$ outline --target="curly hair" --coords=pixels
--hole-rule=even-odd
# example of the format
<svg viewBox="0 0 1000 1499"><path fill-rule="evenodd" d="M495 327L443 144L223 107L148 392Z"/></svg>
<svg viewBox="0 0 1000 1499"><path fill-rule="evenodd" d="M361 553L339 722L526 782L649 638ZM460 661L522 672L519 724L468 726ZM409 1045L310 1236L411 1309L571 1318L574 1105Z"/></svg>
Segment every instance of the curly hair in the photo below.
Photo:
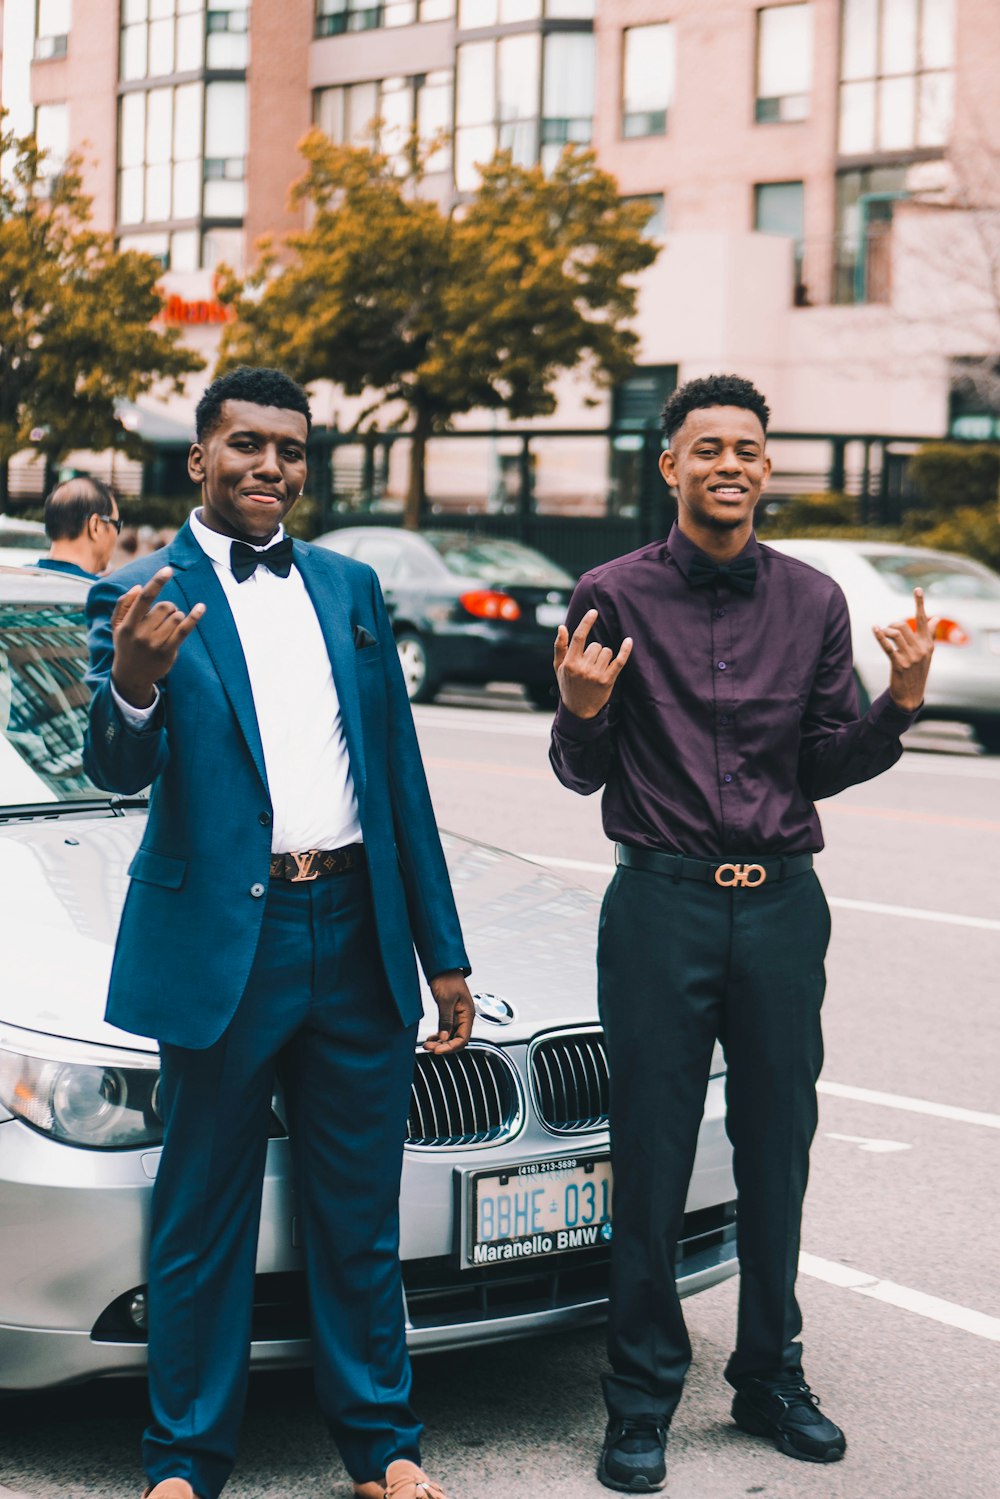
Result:
<svg viewBox="0 0 1000 1499"><path fill-rule="evenodd" d="M228 400L242 400L258 405L296 411L305 416L308 434L312 423L309 401L306 391L281 370L268 367L240 366L216 378L208 386L197 405L195 417L197 439L200 443L220 424L223 403Z"/></svg>
<svg viewBox="0 0 1000 1499"><path fill-rule="evenodd" d="M764 397L750 381L732 374L723 374L694 379L678 387L665 403L661 415L661 429L668 442L672 439L690 413L695 410L717 406L739 407L754 412L766 433L770 412Z"/></svg>

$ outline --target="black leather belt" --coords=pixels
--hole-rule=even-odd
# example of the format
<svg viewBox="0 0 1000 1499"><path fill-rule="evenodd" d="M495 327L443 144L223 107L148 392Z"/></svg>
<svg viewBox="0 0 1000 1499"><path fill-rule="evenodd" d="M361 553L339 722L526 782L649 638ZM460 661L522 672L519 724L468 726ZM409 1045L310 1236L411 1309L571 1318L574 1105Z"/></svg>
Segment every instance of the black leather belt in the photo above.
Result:
<svg viewBox="0 0 1000 1499"><path fill-rule="evenodd" d="M281 879L294 883L313 881L321 877L345 873L366 866L366 855L364 845L359 842L335 849L276 854L272 855L270 861L270 879Z"/></svg>
<svg viewBox="0 0 1000 1499"><path fill-rule="evenodd" d="M715 884L720 887L754 889L768 882L781 882L805 873L813 867L813 854L807 854L785 857L764 857L754 860L744 859L721 862L701 860L657 850L618 843L616 847L616 865L668 875L676 880L686 879Z"/></svg>

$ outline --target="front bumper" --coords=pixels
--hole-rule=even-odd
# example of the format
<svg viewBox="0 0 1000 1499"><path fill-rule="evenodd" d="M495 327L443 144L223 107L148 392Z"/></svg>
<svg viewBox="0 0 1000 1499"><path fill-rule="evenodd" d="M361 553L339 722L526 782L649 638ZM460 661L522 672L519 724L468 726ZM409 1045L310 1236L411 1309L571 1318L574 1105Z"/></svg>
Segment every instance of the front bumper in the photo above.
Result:
<svg viewBox="0 0 1000 1499"><path fill-rule="evenodd" d="M124 1316L131 1293L144 1286L149 1207L158 1154L154 1151L99 1152L67 1148L12 1120L0 1124L0 1241L3 1245L3 1273L0 1277L0 1391L33 1390L96 1377L142 1373L146 1364L145 1335ZM604 1247L513 1266L461 1271L454 1262L455 1173L487 1165L483 1150L406 1150L401 1194L401 1243L409 1348L415 1353L511 1339L597 1323L606 1314L608 1253ZM308 1314L300 1252L296 1244L289 1141L272 1138L268 1146L258 1249L252 1367L266 1369L309 1364ZM735 1195L724 1128L724 1079L710 1082L676 1274L681 1295L693 1294L735 1274ZM531 1119L518 1136L488 1150L490 1164L560 1156L568 1146ZM572 1141L574 1151L606 1150L607 1133L597 1133Z"/></svg>
<svg viewBox="0 0 1000 1499"><path fill-rule="evenodd" d="M521 627L500 622L472 621L457 623L444 623L436 628L430 642L433 672L440 680L480 684L492 681L506 681L530 685L547 683L553 680L553 644L555 631Z"/></svg>

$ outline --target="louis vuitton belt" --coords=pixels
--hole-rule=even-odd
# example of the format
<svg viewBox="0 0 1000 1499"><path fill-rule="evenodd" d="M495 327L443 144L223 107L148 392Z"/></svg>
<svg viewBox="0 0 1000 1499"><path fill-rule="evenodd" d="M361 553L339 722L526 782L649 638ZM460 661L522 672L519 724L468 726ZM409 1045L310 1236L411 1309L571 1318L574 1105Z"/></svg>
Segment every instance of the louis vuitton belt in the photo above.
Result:
<svg viewBox="0 0 1000 1499"><path fill-rule="evenodd" d="M365 867L366 853L363 843L354 843L339 848L326 850L310 850L303 852L272 854L270 861L270 877L294 883L310 882L323 877L340 874Z"/></svg>

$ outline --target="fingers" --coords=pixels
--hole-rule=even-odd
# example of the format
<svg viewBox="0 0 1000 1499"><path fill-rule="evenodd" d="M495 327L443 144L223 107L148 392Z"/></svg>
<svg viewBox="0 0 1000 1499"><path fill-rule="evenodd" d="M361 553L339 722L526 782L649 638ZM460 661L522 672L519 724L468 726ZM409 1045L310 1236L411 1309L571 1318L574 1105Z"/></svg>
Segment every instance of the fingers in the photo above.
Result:
<svg viewBox="0 0 1000 1499"><path fill-rule="evenodd" d="M172 569L167 567L159 570L154 575L140 590L130 609L131 617L130 624L137 625L148 614L163 588L172 576Z"/></svg>
<svg viewBox="0 0 1000 1499"><path fill-rule="evenodd" d="M894 643L889 637L887 631L878 626L873 626L873 633L882 649L890 660L894 660L896 656L896 648Z"/></svg>
<svg viewBox="0 0 1000 1499"><path fill-rule="evenodd" d="M574 631L569 643L569 654L574 655L583 653L584 646L590 631L598 617L598 612L595 608L586 612Z"/></svg>
<svg viewBox="0 0 1000 1499"><path fill-rule="evenodd" d="M569 642L569 635L565 624L558 626L554 644L553 663L556 670L560 667L567 653Z"/></svg>
<svg viewBox="0 0 1000 1499"><path fill-rule="evenodd" d="M118 599L111 617L111 629L115 630L122 624L132 608L141 591L141 585L136 584Z"/></svg>
<svg viewBox="0 0 1000 1499"><path fill-rule="evenodd" d="M631 637L626 637L623 641L617 656L611 666L612 675L612 679L616 679L626 664L631 654L633 646L633 641Z"/></svg>
<svg viewBox="0 0 1000 1499"><path fill-rule="evenodd" d="M178 646L194 631L205 612L206 606L202 603L198 603L192 609L187 616L183 617L174 629L170 637L170 644Z"/></svg>
<svg viewBox="0 0 1000 1499"><path fill-rule="evenodd" d="M918 632L924 634L930 631L930 623L927 615L923 590L918 587L913 590L916 609L916 619Z"/></svg>

